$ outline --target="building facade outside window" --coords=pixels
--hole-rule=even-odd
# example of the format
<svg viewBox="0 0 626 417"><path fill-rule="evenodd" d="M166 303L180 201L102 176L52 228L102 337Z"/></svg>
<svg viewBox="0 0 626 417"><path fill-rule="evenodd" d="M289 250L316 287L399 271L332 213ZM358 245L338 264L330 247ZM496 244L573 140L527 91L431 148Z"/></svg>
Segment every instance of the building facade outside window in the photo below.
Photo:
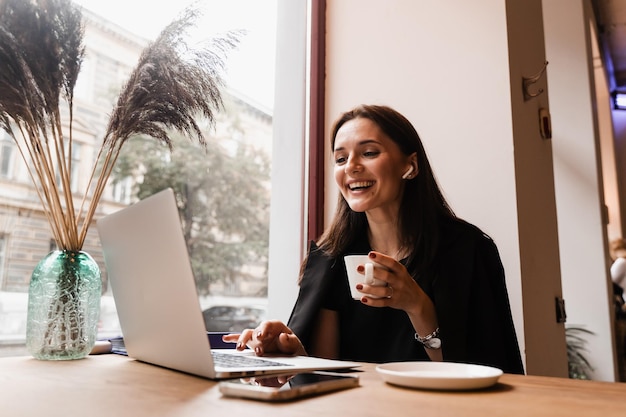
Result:
<svg viewBox="0 0 626 417"><path fill-rule="evenodd" d="M198 204L208 205L215 196L242 195L231 191L243 189L247 184L256 186L242 193L257 205L241 212L233 211L235 217L256 222L257 232L227 228L232 222L226 218L209 218L196 226L194 238L209 238L220 247L213 252L233 255L227 248L255 246L239 258L232 268L227 268L205 253L191 253L192 261L208 256L208 262L195 268L201 309L226 312L214 320L221 326L263 320L267 307L270 183L273 130L273 97L261 99L243 85L229 79L223 93L225 110L220 112L214 129L205 131L209 145L207 153L191 146L188 139L175 134L175 151L162 160L164 165L154 167L155 158L148 157L164 151L154 147L149 138L134 138L126 151L124 163L133 164L129 175L113 175L97 210L96 219L123 208L168 184L156 182L170 178L186 178L186 187L197 186ZM24 163L9 136L2 131L0 135L0 289L0 356L23 354L28 285L32 271L38 261L55 246L39 201L29 180L13 173L26 173L20 167ZM117 93L150 39L123 27L121 23L90 10L91 2L84 0L85 36L86 56L76 89L71 192L82 193ZM239 49L234 52L228 75L241 77L252 85L261 85L273 94L273 74L261 74L265 67L274 68L276 0L241 0L233 3L246 3L246 8L207 10L205 14L222 15L223 20L230 20L233 29L248 29ZM99 334L101 338L120 335L120 329L95 226L91 227L84 248L99 264L103 273L103 289ZM176 166L191 166L192 157L194 163L213 163L204 170L206 179L196 176L197 171L176 174ZM128 2L106 2L109 7L118 7L117 16L128 15L132 5ZM227 0L207 2L206 7L231 3ZM247 178L246 170L253 164L256 170ZM151 2L144 2L143 11L153 9ZM220 175L218 163L230 170ZM162 27L176 16L171 12ZM183 4L175 7L181 12Z"/></svg>

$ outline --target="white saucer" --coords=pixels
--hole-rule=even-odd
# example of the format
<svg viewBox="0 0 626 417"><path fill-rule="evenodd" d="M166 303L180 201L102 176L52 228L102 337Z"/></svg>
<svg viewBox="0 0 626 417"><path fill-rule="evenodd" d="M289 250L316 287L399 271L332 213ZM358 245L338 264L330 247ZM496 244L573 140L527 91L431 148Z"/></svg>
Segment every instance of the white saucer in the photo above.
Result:
<svg viewBox="0 0 626 417"><path fill-rule="evenodd" d="M386 383L414 388L442 390L467 390L485 388L494 385L503 373L500 369L488 366L447 362L396 362L378 365L376 369Z"/></svg>

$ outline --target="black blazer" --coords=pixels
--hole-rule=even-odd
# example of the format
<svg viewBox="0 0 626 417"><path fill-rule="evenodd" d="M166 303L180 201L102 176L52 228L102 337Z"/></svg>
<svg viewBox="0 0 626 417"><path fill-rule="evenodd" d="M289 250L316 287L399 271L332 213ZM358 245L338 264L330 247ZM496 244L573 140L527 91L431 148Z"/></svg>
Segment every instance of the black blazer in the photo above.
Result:
<svg viewBox="0 0 626 417"><path fill-rule="evenodd" d="M497 367L508 373L524 373L510 308L503 268L495 242L476 227L460 219L442 222L439 248L430 272L414 278L432 299L436 309L442 342L442 353L445 361L483 364ZM340 331L340 359L379 363L394 361L429 360L423 346L414 340L415 332L405 312L388 307L376 308L364 305L350 296L345 267L342 257L332 258L320 250L312 241L300 286L299 295L287 324L300 339L307 351L311 345L315 321L321 308L328 308L338 312ZM361 241L352 246L347 253L367 253L370 249L368 241Z"/></svg>

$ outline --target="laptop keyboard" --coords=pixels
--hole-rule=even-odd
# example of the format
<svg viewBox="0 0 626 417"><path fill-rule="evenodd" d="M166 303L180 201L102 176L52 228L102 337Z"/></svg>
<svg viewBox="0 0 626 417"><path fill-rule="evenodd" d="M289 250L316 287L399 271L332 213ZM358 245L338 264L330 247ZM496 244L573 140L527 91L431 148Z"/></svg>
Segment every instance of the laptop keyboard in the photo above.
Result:
<svg viewBox="0 0 626 417"><path fill-rule="evenodd" d="M212 352L213 360L215 365L226 368L245 367L256 367L279 366L289 366L289 364L282 363L265 359L260 359L255 357L231 354L216 352Z"/></svg>

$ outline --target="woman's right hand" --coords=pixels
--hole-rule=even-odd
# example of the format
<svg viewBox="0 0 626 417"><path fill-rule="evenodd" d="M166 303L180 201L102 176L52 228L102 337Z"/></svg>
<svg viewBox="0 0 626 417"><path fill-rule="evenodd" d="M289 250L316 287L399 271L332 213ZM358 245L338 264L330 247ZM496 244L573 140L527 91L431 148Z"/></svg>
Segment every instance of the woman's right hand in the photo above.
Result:
<svg viewBox="0 0 626 417"><path fill-rule="evenodd" d="M306 355L306 352L299 338L283 323L279 321L264 321L256 329L246 329L238 334L229 334L222 337L223 341L229 343L236 343L236 349L241 351L248 347L254 350L257 356L262 356L266 354L271 354L278 353L290 355Z"/></svg>

